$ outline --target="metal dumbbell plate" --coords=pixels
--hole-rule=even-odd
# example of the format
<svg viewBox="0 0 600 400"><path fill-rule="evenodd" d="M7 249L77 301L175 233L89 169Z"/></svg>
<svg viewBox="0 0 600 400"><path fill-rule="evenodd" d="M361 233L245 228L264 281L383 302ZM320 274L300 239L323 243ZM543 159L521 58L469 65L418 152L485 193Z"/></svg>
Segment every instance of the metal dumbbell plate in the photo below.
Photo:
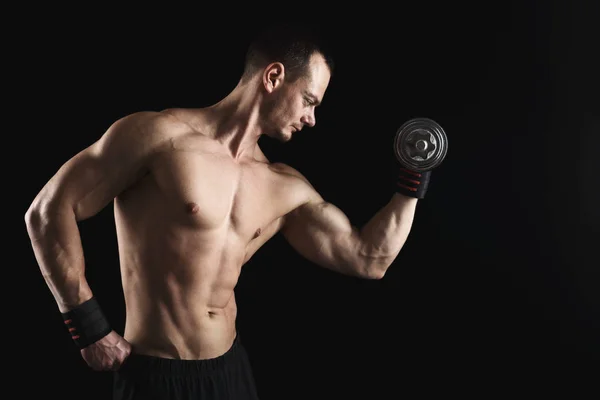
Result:
<svg viewBox="0 0 600 400"><path fill-rule="evenodd" d="M415 118L404 123L397 131L394 141L394 149L396 157L401 164L416 171L426 171L434 168L441 164L447 154L448 142L446 134L440 125L431 119L425 118Z"/></svg>

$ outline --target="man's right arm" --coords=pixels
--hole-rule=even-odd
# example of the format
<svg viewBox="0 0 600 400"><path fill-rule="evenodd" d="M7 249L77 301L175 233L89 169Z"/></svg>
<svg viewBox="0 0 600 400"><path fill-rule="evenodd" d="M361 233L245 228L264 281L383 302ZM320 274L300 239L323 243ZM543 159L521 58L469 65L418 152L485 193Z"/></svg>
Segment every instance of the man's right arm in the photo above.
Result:
<svg viewBox="0 0 600 400"><path fill-rule="evenodd" d="M148 157L159 148L163 140L160 127L166 117L158 113L143 112L130 115L119 120L112 124L99 140L77 154L63 165L41 190L35 198L26 213L25 220L34 253L44 278L57 303L59 310L63 313L79 305L93 296L85 278L84 257L78 226L78 222L96 214L125 189L146 173Z"/></svg>

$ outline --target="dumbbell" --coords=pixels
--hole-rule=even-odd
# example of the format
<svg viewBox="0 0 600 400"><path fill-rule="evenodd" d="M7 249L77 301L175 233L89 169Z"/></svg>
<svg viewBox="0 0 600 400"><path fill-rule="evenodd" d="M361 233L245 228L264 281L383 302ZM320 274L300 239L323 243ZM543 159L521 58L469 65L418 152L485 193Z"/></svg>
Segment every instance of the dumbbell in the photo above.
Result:
<svg viewBox="0 0 600 400"><path fill-rule="evenodd" d="M447 136L443 129L438 123L431 119L427 118L414 118L401 125L394 138L394 148L395 156L402 165L411 170L421 172L429 171L440 165L446 156L448 148L448 141Z"/></svg>

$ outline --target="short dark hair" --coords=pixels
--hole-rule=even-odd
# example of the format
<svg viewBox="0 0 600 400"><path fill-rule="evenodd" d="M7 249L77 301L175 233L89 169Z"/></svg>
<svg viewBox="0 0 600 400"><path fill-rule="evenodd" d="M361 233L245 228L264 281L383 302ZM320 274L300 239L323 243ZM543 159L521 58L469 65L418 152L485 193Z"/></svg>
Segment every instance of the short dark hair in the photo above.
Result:
<svg viewBox="0 0 600 400"><path fill-rule="evenodd" d="M280 62L284 65L287 77L292 82L307 74L310 57L315 53L319 53L323 56L332 76L334 69L334 61L325 37L317 27L309 24L289 22L271 25L259 32L251 42L246 52L244 68L242 79L248 79L256 72L272 62Z"/></svg>

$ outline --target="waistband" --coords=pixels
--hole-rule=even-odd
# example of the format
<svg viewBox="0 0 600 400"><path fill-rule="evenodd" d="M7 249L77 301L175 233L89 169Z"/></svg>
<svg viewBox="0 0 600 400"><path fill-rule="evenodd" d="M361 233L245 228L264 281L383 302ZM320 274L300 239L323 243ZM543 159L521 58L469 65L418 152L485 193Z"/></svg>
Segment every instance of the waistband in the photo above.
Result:
<svg viewBox="0 0 600 400"><path fill-rule="evenodd" d="M238 333L229 350L220 356L214 358L195 360L166 358L141 354L131 353L117 373L145 374L179 376L196 376L224 370L238 359L243 350Z"/></svg>

